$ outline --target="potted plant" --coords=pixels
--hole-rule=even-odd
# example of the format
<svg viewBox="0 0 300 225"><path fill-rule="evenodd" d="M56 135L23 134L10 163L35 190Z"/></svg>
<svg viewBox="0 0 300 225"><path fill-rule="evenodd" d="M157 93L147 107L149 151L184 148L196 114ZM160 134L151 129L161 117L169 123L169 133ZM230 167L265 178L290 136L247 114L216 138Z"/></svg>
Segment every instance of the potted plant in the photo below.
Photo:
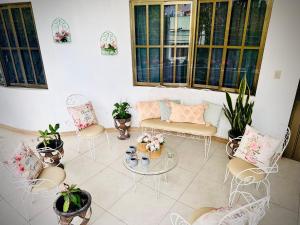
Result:
<svg viewBox="0 0 300 225"><path fill-rule="evenodd" d="M129 129L131 125L131 115L129 112L130 107L129 103L125 102L119 102L121 103L116 103L114 104L114 108L112 112L112 114L114 121L115 127L119 130L119 134L118 138L122 140L124 140L130 137L129 130Z"/></svg>
<svg viewBox="0 0 300 225"><path fill-rule="evenodd" d="M63 225L71 224L72 220L76 217L80 217L82 220L81 225L86 224L88 223L92 213L91 208L92 197L91 196L88 192L80 189L76 187L76 185L69 185L64 183L64 190L60 192L58 197L55 201L53 205L54 212L58 215L60 224Z"/></svg>
<svg viewBox="0 0 300 225"><path fill-rule="evenodd" d="M164 139L162 135L161 134L157 134L157 135L152 136L149 141L146 145L146 148L148 151L151 159L159 158L161 154L162 148L164 141Z"/></svg>
<svg viewBox="0 0 300 225"><path fill-rule="evenodd" d="M246 127L246 125L251 125L252 121L252 115L254 103L253 101L250 101L250 89L247 83L246 77L245 75L241 81L239 88L239 94L236 100L234 108L232 102L230 95L226 92L227 107L224 103L224 107L223 107L225 115L229 121L231 126L231 128L228 133L228 136L230 141L233 139L243 135ZM233 145L233 149L237 149L235 148L239 146L237 141L232 141L237 143L232 143ZM234 152L232 152L233 156Z"/></svg>
<svg viewBox="0 0 300 225"><path fill-rule="evenodd" d="M41 130L38 131L40 135L39 138L43 140L36 146L37 150L45 163L56 166L56 165L60 164L60 160L64 153L63 145L64 143L61 139L58 129L60 128L59 124L55 124L53 127L50 123L49 126L49 130L47 129L43 131ZM61 154L53 154L53 151L50 150L52 149L57 151Z"/></svg>
<svg viewBox="0 0 300 225"><path fill-rule="evenodd" d="M147 150L146 146L150 140L151 139L151 135L148 133L144 133L138 137L137 140L138 144L137 145L137 150L139 150L141 152L146 152Z"/></svg>

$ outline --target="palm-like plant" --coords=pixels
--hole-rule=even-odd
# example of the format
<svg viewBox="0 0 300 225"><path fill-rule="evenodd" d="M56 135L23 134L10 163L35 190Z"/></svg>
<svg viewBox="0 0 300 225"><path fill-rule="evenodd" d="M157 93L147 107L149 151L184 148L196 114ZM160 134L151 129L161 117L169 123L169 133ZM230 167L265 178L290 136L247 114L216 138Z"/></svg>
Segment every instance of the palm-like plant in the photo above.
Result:
<svg viewBox="0 0 300 225"><path fill-rule="evenodd" d="M116 103L114 104L114 108L112 112L112 114L113 118L118 119L127 119L131 117L131 114L129 112L130 107L129 103L125 102L119 102L121 103Z"/></svg>
<svg viewBox="0 0 300 225"><path fill-rule="evenodd" d="M239 88L239 94L236 101L234 109L233 106L232 101L230 95L226 92L227 107L224 103L223 108L226 116L228 119L231 125L231 129L230 133L234 135L234 136L238 136L243 135L244 131L245 131L246 125L251 125L252 121L252 115L254 103L253 101L250 101L250 89L247 83L246 77L245 75L241 81Z"/></svg>

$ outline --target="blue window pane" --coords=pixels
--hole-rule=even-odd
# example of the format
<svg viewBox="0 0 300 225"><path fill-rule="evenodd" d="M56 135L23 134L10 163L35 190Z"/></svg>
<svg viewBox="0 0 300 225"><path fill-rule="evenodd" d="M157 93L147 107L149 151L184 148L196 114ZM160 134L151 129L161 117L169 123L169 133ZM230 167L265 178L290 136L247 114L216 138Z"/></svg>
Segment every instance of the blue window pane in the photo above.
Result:
<svg viewBox="0 0 300 225"><path fill-rule="evenodd" d="M31 51L32 60L34 65L34 66L37 82L39 84L46 84L45 77L44 69L43 67L41 55L39 51L38 50L35 50Z"/></svg>
<svg viewBox="0 0 300 225"><path fill-rule="evenodd" d="M228 45L235 46L241 45L242 43L243 32L246 14L247 8L247 4L248 0L233 0L232 10L231 15L231 21L229 33Z"/></svg>
<svg viewBox="0 0 300 225"><path fill-rule="evenodd" d="M226 2L217 2L216 5L215 21L214 26L214 31L213 44L216 45L222 45L224 44L224 40L226 24L228 7L228 3Z"/></svg>
<svg viewBox="0 0 300 225"><path fill-rule="evenodd" d="M149 51L149 62L150 82L160 82L160 49L158 48L150 48Z"/></svg>
<svg viewBox="0 0 300 225"><path fill-rule="evenodd" d="M191 4L180 4L179 6L178 4L177 19L177 31L176 44L179 45L187 45L189 44L190 30L190 20L191 8Z"/></svg>
<svg viewBox="0 0 300 225"><path fill-rule="evenodd" d="M36 32L34 22L33 16L30 8L22 8L22 12L26 29L27 36L28 38L29 46L32 47L38 47L38 41Z"/></svg>
<svg viewBox="0 0 300 225"><path fill-rule="evenodd" d="M222 57L223 49L218 48L214 48L213 50L212 48L212 53L211 62L210 71L209 84L212 85L217 86L219 85L220 73L221 69Z"/></svg>
<svg viewBox="0 0 300 225"><path fill-rule="evenodd" d="M5 33L4 25L1 15L0 18L0 47L8 47L8 44Z"/></svg>
<svg viewBox="0 0 300 225"><path fill-rule="evenodd" d="M173 83L173 78L174 60L174 49L172 48L166 48L164 49L163 64L163 81L166 83Z"/></svg>
<svg viewBox="0 0 300 225"><path fill-rule="evenodd" d="M12 50L12 53L14 60L16 70L18 79L19 81L19 83L24 83L24 78L22 74L22 72L20 60L17 50Z"/></svg>
<svg viewBox="0 0 300 225"><path fill-rule="evenodd" d="M29 52L26 50L21 50L21 54L22 58L25 71L26 75L27 81L29 84L33 84L35 83L33 71L30 60Z"/></svg>
<svg viewBox="0 0 300 225"><path fill-rule="evenodd" d="M251 3L249 19L247 30L246 42L244 43L248 46L259 46L260 44L261 38L264 22L267 5L267 4L266 0L252 0Z"/></svg>
<svg viewBox="0 0 300 225"><path fill-rule="evenodd" d="M211 29L211 25L213 10L213 3L201 3L200 6L199 20L198 37L198 45L209 45L210 43Z"/></svg>
<svg viewBox="0 0 300 225"><path fill-rule="evenodd" d="M3 69L3 71L5 75L8 79L8 82L11 83L15 83L17 82L13 66L13 62L9 51L7 50L1 50L1 61Z"/></svg>
<svg viewBox="0 0 300 225"><path fill-rule="evenodd" d="M176 19L175 12L175 5L166 5L168 6L164 6L164 44L167 45L174 45L175 33L175 17Z"/></svg>
<svg viewBox="0 0 300 225"><path fill-rule="evenodd" d="M187 81L187 77L188 59L188 48L177 48L176 51L176 83L186 83Z"/></svg>
<svg viewBox="0 0 300 225"><path fill-rule="evenodd" d="M20 9L18 8L13 8L12 10L11 8L12 18L13 16L14 26L15 28L18 41L20 47L27 47L26 39L25 34L22 23Z"/></svg>
<svg viewBox="0 0 300 225"><path fill-rule="evenodd" d="M234 88L237 87L238 70L238 66L240 55L240 50L232 49L228 49L227 52L225 67L224 79L223 86L226 87Z"/></svg>
<svg viewBox="0 0 300 225"><path fill-rule="evenodd" d="M4 19L4 21L7 32L10 44L12 47L16 47L16 45L13 33L11 21L9 15L9 11L6 9L2 10L2 11Z"/></svg>
<svg viewBox="0 0 300 225"><path fill-rule="evenodd" d="M137 48L136 51L136 63L137 81L140 82L147 82L147 52L146 48Z"/></svg>
<svg viewBox="0 0 300 225"><path fill-rule="evenodd" d="M135 6L135 28L136 44L139 45L146 45L146 10L146 6Z"/></svg>
<svg viewBox="0 0 300 225"><path fill-rule="evenodd" d="M258 55L258 50L244 50L242 63L240 76L242 80L242 78L246 75L247 79L247 82L251 90L253 88L253 84L256 70L256 66Z"/></svg>
<svg viewBox="0 0 300 225"><path fill-rule="evenodd" d="M197 51L196 65L195 72L195 78L194 83L197 84L206 84L206 80L208 67L208 60L209 52L209 48L198 48Z"/></svg>
<svg viewBox="0 0 300 225"><path fill-rule="evenodd" d="M152 45L159 45L160 43L160 6L158 5L149 5L149 44Z"/></svg>

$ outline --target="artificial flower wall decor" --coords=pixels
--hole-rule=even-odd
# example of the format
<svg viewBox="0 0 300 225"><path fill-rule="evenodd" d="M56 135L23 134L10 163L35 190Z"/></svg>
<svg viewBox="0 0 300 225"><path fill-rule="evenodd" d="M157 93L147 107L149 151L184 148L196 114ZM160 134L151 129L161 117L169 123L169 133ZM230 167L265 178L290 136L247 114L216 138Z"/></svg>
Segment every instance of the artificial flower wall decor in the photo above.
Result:
<svg viewBox="0 0 300 225"><path fill-rule="evenodd" d="M101 54L104 55L116 55L118 53L117 40L115 36L112 32L108 31L105 31L101 36L100 40Z"/></svg>
<svg viewBox="0 0 300 225"><path fill-rule="evenodd" d="M52 23L51 29L52 27L52 33L53 39L55 43L70 43L71 41L71 35L69 26L65 20L61 18L56 18Z"/></svg>

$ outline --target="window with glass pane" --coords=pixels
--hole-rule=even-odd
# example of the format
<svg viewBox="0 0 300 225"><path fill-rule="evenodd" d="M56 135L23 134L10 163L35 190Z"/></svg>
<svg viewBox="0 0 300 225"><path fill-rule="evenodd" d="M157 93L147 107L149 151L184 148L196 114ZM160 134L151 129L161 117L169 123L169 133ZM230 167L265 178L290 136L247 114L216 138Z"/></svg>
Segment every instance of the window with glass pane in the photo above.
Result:
<svg viewBox="0 0 300 225"><path fill-rule="evenodd" d="M0 82L8 86L20 86L24 87L47 88L45 74L41 55L39 47L37 35L30 3L18 3L14 4L0 4L0 58L2 75L0 77L4 82Z"/></svg>
<svg viewBox="0 0 300 225"><path fill-rule="evenodd" d="M134 83L138 85L151 85L184 86L196 88L209 88L224 91L236 92L241 80L245 75L253 94L255 93L262 59L265 40L272 7L273 0L192 0L175 1L157 0L153 3L140 0L130 0L131 8L133 41Z"/></svg>

